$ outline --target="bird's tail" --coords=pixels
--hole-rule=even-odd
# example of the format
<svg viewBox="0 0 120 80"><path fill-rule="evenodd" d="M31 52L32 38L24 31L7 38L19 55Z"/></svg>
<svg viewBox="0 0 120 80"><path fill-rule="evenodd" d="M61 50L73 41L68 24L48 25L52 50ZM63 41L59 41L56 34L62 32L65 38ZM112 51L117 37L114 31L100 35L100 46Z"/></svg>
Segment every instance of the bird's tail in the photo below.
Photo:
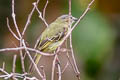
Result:
<svg viewBox="0 0 120 80"><path fill-rule="evenodd" d="M41 57L41 55L36 53L34 57L34 61L36 65L37 65ZM33 70L34 72L33 63L31 63L29 68L28 73L31 73Z"/></svg>

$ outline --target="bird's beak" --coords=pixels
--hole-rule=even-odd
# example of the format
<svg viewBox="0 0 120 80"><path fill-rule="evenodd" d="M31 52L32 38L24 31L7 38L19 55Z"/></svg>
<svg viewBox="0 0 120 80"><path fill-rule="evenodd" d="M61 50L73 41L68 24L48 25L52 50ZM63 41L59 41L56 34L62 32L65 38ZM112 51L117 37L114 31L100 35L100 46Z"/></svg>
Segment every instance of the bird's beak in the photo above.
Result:
<svg viewBox="0 0 120 80"><path fill-rule="evenodd" d="M72 18L75 22L76 21L79 19L74 17Z"/></svg>

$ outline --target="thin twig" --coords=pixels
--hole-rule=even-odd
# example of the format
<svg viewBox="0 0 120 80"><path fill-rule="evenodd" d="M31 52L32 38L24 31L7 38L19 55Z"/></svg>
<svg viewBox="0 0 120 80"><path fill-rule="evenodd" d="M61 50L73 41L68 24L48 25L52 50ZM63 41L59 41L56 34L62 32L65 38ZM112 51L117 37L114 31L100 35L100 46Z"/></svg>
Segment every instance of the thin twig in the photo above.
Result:
<svg viewBox="0 0 120 80"><path fill-rule="evenodd" d="M54 56L56 54L51 54L42 52L38 50L31 48L29 48L25 47L30 51L31 51L35 52L36 55L36 53L44 56Z"/></svg>
<svg viewBox="0 0 120 80"><path fill-rule="evenodd" d="M45 19L46 9L49 2L48 0L47 0L43 10L43 19Z"/></svg>
<svg viewBox="0 0 120 80"><path fill-rule="evenodd" d="M61 75L62 73L60 65L58 63L58 76L59 76L58 80L61 80Z"/></svg>
<svg viewBox="0 0 120 80"><path fill-rule="evenodd" d="M73 63L72 63L70 59L69 53L68 50L66 55L69 62L75 74L77 73ZM68 49L67 41L69 40L66 40L66 48Z"/></svg>
<svg viewBox="0 0 120 80"><path fill-rule="evenodd" d="M19 47L15 48L6 48L0 49L0 52L9 51L16 51L24 49L24 47Z"/></svg>
<svg viewBox="0 0 120 80"><path fill-rule="evenodd" d="M5 69L0 68L0 72L4 72L3 73L8 75L9 73L4 70Z"/></svg>
<svg viewBox="0 0 120 80"><path fill-rule="evenodd" d="M26 76L29 74L25 73L24 74L16 73L10 73L10 74L1 68L0 67L0 72L4 73L2 74L4 75L0 75L0 78L3 78L5 80L12 80L10 79L15 80L20 80L18 79L22 80L20 79L25 80L39 80L35 77L30 77Z"/></svg>
<svg viewBox="0 0 120 80"><path fill-rule="evenodd" d="M54 80L54 77L55 65L57 57L57 55L55 55L54 58L52 66L52 71L51 76L51 80Z"/></svg>
<svg viewBox="0 0 120 80"><path fill-rule="evenodd" d="M62 71L62 75L64 73L67 68L69 64L68 61Z"/></svg>
<svg viewBox="0 0 120 80"><path fill-rule="evenodd" d="M30 23L30 21L34 11L35 11L35 6L33 6L32 10L28 16L27 21L23 30L22 35L23 36L24 35L27 28ZM36 4L40 3L39 2L39 0L37 0ZM34 4L34 3L33 2L33 4Z"/></svg>
<svg viewBox="0 0 120 80"><path fill-rule="evenodd" d="M45 80L46 80L46 76L44 68L44 66L39 66L41 67L44 79Z"/></svg>
<svg viewBox="0 0 120 80"><path fill-rule="evenodd" d="M72 44L72 35L70 35L70 44L71 54L75 68L76 72L76 76L78 77L78 80L80 80L80 73L78 69L74 55Z"/></svg>
<svg viewBox="0 0 120 80"><path fill-rule="evenodd" d="M10 27L9 23L9 19L7 17L7 26L9 30L12 34L17 40L20 40L12 30Z"/></svg>
<svg viewBox="0 0 120 80"><path fill-rule="evenodd" d="M25 48L25 50L27 54L34 66L37 72L42 79L44 79L43 75L41 74L37 66L31 56L24 42L25 41L22 41L23 45Z"/></svg>
<svg viewBox="0 0 120 80"><path fill-rule="evenodd" d="M16 65L16 61L17 55L14 55L13 62L12 72L15 73Z"/></svg>
<svg viewBox="0 0 120 80"><path fill-rule="evenodd" d="M20 32L18 28L18 26L16 22L16 16L14 10L14 0L12 0L12 18L17 32L20 38L21 38L21 36Z"/></svg>
<svg viewBox="0 0 120 80"><path fill-rule="evenodd" d="M71 28L69 35L73 29L77 26L87 13L90 9L90 7L93 3L95 0L92 0L88 5L86 9L83 13L79 18L77 22L73 25L72 30Z"/></svg>
<svg viewBox="0 0 120 80"><path fill-rule="evenodd" d="M57 55L57 61L59 62L56 63L58 70L58 80L61 80L62 74L60 63L60 61Z"/></svg>
<svg viewBox="0 0 120 80"><path fill-rule="evenodd" d="M39 18L43 21L46 26L48 27L48 23L46 21L42 16L42 14L38 8L36 4L36 2L32 5L34 5L36 9L39 14Z"/></svg>
<svg viewBox="0 0 120 80"><path fill-rule="evenodd" d="M75 68L70 59L69 54L68 52L67 54L67 58L75 74L77 73Z"/></svg>
<svg viewBox="0 0 120 80"><path fill-rule="evenodd" d="M23 52L24 51L20 50L20 55L22 68L22 70L25 74L25 66L24 61ZM20 47L22 47L22 41L20 41Z"/></svg>
<svg viewBox="0 0 120 80"><path fill-rule="evenodd" d="M32 48L24 47L19 47L15 48L6 48L0 49L0 52L11 51L16 51L26 49L30 51L34 51L32 52L45 56L54 56L56 54L52 54L41 52L38 50Z"/></svg>
<svg viewBox="0 0 120 80"><path fill-rule="evenodd" d="M3 62L2 68L4 71L5 67L5 62Z"/></svg>
<svg viewBox="0 0 120 80"><path fill-rule="evenodd" d="M71 16L71 0L69 0L69 16Z"/></svg>

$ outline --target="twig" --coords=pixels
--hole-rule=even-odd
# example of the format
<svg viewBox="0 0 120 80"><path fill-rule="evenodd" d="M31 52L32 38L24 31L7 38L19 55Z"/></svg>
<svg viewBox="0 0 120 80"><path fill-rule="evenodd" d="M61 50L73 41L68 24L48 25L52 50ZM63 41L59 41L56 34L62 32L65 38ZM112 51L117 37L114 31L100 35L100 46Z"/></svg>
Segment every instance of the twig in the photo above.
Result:
<svg viewBox="0 0 120 80"><path fill-rule="evenodd" d="M69 16L71 16L71 0L69 0ZM70 17L69 18L70 20Z"/></svg>
<svg viewBox="0 0 120 80"><path fill-rule="evenodd" d="M5 67L5 62L3 62L2 68L4 71Z"/></svg>
<svg viewBox="0 0 120 80"><path fill-rule="evenodd" d="M48 23L46 21L42 16L42 14L39 10L36 4L36 2L34 2L33 5L34 5L36 9L39 14L39 18L43 21L46 26L48 27Z"/></svg>
<svg viewBox="0 0 120 80"><path fill-rule="evenodd" d="M75 68L70 59L69 54L70 53L67 53L67 57L70 64L73 69L74 73L77 73Z"/></svg>
<svg viewBox="0 0 120 80"><path fill-rule="evenodd" d="M62 75L64 73L67 68L69 64L68 61L65 66L61 72L62 72Z"/></svg>
<svg viewBox="0 0 120 80"><path fill-rule="evenodd" d="M24 49L24 47L19 47L15 48L8 48L0 49L0 52L9 51L15 51Z"/></svg>
<svg viewBox="0 0 120 80"><path fill-rule="evenodd" d="M0 72L4 72L3 73L8 75L10 73L7 73L4 69L0 68Z"/></svg>
<svg viewBox="0 0 120 80"><path fill-rule="evenodd" d="M17 40L20 40L12 30L10 27L9 23L9 19L7 17L7 26L9 30L12 34Z"/></svg>
<svg viewBox="0 0 120 80"><path fill-rule="evenodd" d="M70 59L69 52L67 50L67 54L66 55L69 62L75 74L77 73L73 63L72 63ZM66 47L68 50L67 40L66 41Z"/></svg>
<svg viewBox="0 0 120 80"><path fill-rule="evenodd" d="M12 72L15 73L16 65L16 61L17 55L14 55L13 62Z"/></svg>
<svg viewBox="0 0 120 80"><path fill-rule="evenodd" d="M78 69L74 55L72 44L72 35L70 35L70 43L71 55L73 60L73 64L74 64L76 72L76 76L78 77L78 80L80 80L80 73Z"/></svg>
<svg viewBox="0 0 120 80"><path fill-rule="evenodd" d="M19 47L15 48L8 48L0 49L0 52L11 51L16 51L26 49L30 51L32 51L41 55L46 56L54 56L56 54L52 54L41 52L38 50L31 48L25 47L27 48L23 47Z"/></svg>
<svg viewBox="0 0 120 80"><path fill-rule="evenodd" d="M18 34L21 39L21 35L20 32L18 28L18 26L16 22L16 16L14 10L14 0L12 0L12 16L15 27Z"/></svg>
<svg viewBox="0 0 120 80"><path fill-rule="evenodd" d="M60 61L57 55L57 61L59 62L56 63L58 70L58 80L61 80L62 74L60 63Z"/></svg>
<svg viewBox="0 0 120 80"><path fill-rule="evenodd" d="M44 56L54 56L56 54L52 54L41 52L38 50L31 48L27 48L26 46L27 49L36 53Z"/></svg>
<svg viewBox="0 0 120 80"><path fill-rule="evenodd" d="M23 30L22 35L23 36L24 35L27 28L30 23L30 20L32 16L34 11L35 11L35 7L34 5L32 10L28 16L27 21ZM36 4L40 3L39 2L39 0L37 0ZM34 4L34 3L33 2L33 4Z"/></svg>
<svg viewBox="0 0 120 80"><path fill-rule="evenodd" d="M45 80L46 80L46 76L44 68L44 66L39 66L41 67L44 79Z"/></svg>
<svg viewBox="0 0 120 80"><path fill-rule="evenodd" d="M22 70L25 74L25 67L23 54L22 50L20 50L20 55L22 68ZM22 47L22 41L20 41L20 47Z"/></svg>
<svg viewBox="0 0 120 80"><path fill-rule="evenodd" d="M43 19L45 19L46 8L49 2L48 0L47 1L44 7L43 12Z"/></svg>
<svg viewBox="0 0 120 80"><path fill-rule="evenodd" d="M35 77L27 77L27 73L22 74L18 73L10 73L10 74L1 68L0 67L0 72L4 73L2 74L4 75L0 75L0 78L3 78L5 80L12 80L10 79L15 80L20 80L18 79L22 80L20 79L25 80L39 80Z"/></svg>
<svg viewBox="0 0 120 80"><path fill-rule="evenodd" d="M69 35L73 29L77 26L87 13L90 9L90 7L93 3L95 0L91 0L91 1L88 5L86 9L83 13L79 18L77 22L73 25L72 30L71 28Z"/></svg>
<svg viewBox="0 0 120 80"><path fill-rule="evenodd" d="M58 63L58 76L59 76L58 80L61 80L61 74L62 74L60 65Z"/></svg>
<svg viewBox="0 0 120 80"><path fill-rule="evenodd" d="M34 66L37 72L42 79L44 78L42 74L40 72L37 66L31 56L24 42L25 41L22 41L23 45L25 48L25 50L27 54Z"/></svg>
<svg viewBox="0 0 120 80"><path fill-rule="evenodd" d="M54 58L52 66L52 71L51 76L51 80L54 80L54 77L55 65L57 57L57 55L55 55Z"/></svg>

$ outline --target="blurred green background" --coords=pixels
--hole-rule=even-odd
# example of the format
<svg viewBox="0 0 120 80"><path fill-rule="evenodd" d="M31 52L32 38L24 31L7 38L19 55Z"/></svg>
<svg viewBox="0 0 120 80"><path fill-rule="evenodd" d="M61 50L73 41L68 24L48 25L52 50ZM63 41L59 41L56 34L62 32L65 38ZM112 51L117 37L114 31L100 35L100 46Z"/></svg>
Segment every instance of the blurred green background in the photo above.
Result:
<svg viewBox="0 0 120 80"><path fill-rule="evenodd" d="M119 80L120 76L120 0L95 0L95 2L92 6L91 9L80 23L74 30L72 36L73 34L73 46L75 54L81 75L81 80ZM11 16L11 0L0 0L0 48L10 47L14 47L19 44L17 40L12 36L8 30L6 22L6 20L7 16L10 20L10 24L13 30L15 31ZM49 0L49 3L46 10L46 19L49 24L53 21L59 16L63 14L67 14L68 12L68 0ZM20 30L21 31L23 30L25 23L30 12L33 6L32 3L36 1L37 0L15 0L15 10L17 22ZM36 10L32 17L31 22L27 30L25 38L28 43L28 47L33 47L35 43L35 41L40 34L45 28L43 22L37 17L39 16ZM90 1L91 0L72 0L72 15L76 17L80 17L82 13L85 9ZM6 69L9 73L11 71L13 54L18 54L19 56L19 52L0 52L0 66L2 66L2 62L5 61L6 63ZM73 71L67 71L63 76L63 80L77 80L72 72ZM21 69L20 59L18 57L16 67L17 67L16 72L22 72ZM42 11L46 2L46 0L40 0L39 7L40 10Z"/></svg>

